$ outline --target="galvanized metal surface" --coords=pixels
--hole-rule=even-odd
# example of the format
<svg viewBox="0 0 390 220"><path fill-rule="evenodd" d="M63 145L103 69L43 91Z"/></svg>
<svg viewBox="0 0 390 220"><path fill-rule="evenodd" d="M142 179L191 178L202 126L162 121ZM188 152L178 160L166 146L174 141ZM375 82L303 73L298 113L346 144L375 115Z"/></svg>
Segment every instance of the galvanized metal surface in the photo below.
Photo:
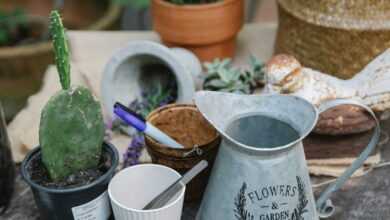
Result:
<svg viewBox="0 0 390 220"><path fill-rule="evenodd" d="M313 220L318 219L315 202L313 196L301 140L308 135L316 124L318 117L317 111L313 105L303 99L294 96L272 95L259 96L254 95L248 96L214 92L198 92L195 97L195 103L206 119L217 128L223 139L197 218L201 220L216 219L248 220L255 219L308 219ZM259 147L245 145L237 141L227 130L231 122L244 115L254 115L252 114L263 115L286 122L299 132L300 138L283 146ZM378 125L370 144L360 156L352 165L335 183L330 185L320 197L317 206L321 217L328 217L333 214L334 208L329 200L330 194L343 185L356 169L362 165L374 148L378 140L380 129ZM320 112L332 107L342 104L361 104L352 100L337 100L329 103L320 108ZM274 131L275 135L268 138L282 138L277 128L272 126L268 128ZM258 132L266 132L260 129L260 123ZM368 107L366 109L375 117Z"/></svg>
<svg viewBox="0 0 390 220"><path fill-rule="evenodd" d="M274 95L262 96L246 96L212 92L198 92L195 97L195 103L202 113L217 129L224 138L214 166L212 174L198 214L198 220L219 219L233 220L260 219L299 219L303 218L313 220L318 219L313 195L301 140L311 131L317 120L317 111L312 105L303 99L291 96ZM300 133L300 138L286 145L272 148L257 148L253 146L247 146L239 143L226 133L226 129L235 118L250 114L265 115L288 123Z"/></svg>

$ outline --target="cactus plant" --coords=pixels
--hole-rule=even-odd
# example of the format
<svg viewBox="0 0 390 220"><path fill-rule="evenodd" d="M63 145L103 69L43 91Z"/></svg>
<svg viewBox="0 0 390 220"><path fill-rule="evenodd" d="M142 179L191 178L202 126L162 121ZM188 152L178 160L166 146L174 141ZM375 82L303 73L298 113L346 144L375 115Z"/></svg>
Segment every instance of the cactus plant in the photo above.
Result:
<svg viewBox="0 0 390 220"><path fill-rule="evenodd" d="M42 161L47 169L50 176L53 181L60 181L65 179L71 174L91 168L97 168L102 152L102 144L104 136L104 124L100 104L94 98L90 91L86 88L79 86L71 86L70 73L69 52L65 30L62 24L61 17L57 11L53 11L51 14L50 32L52 37L56 64L62 88L62 89L52 96L42 110L39 133L39 140L42 151Z"/></svg>
<svg viewBox="0 0 390 220"><path fill-rule="evenodd" d="M254 92L255 88L259 85L264 83L264 72L263 70L264 64L255 57L251 55L250 62L251 70L244 70L233 68L231 64L231 60L227 58L223 60L217 59L210 63L205 63L204 65L207 71L207 74L204 80L203 85L203 89L206 90L228 92L250 94Z"/></svg>

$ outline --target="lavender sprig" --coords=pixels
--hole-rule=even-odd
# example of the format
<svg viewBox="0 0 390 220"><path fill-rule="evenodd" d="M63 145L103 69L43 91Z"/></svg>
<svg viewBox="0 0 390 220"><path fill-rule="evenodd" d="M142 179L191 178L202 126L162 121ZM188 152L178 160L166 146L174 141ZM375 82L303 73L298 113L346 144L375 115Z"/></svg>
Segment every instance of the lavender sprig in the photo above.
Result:
<svg viewBox="0 0 390 220"><path fill-rule="evenodd" d="M140 133L138 133L132 137L132 140L128 147L128 148L124 155L124 162L123 166L126 167L135 165L139 163L139 158L141 155L142 150L145 144L143 135Z"/></svg>
<svg viewBox="0 0 390 220"><path fill-rule="evenodd" d="M152 111L157 108L174 102L177 98L177 86L175 81L172 81L164 88L159 84L152 90L148 92L142 92L142 98L135 100L128 106L139 114L146 118L148 114ZM127 151L124 155L124 167L135 165L139 163L139 158L141 155L142 150L145 145L145 142L143 136L139 131L136 134L132 136L132 140L128 147ZM123 130L124 123L119 120L114 120L113 125L113 129L117 126Z"/></svg>

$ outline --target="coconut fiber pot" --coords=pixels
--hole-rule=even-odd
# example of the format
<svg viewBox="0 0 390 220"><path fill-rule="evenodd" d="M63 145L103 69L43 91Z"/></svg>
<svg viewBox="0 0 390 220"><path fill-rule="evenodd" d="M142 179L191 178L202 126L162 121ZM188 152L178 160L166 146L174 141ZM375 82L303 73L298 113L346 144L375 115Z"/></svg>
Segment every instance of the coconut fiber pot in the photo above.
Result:
<svg viewBox="0 0 390 220"><path fill-rule="evenodd" d="M158 32L163 42L169 46L177 46L186 48L192 51L198 56L201 61L210 61L216 58L234 57L236 46L236 36L242 27L244 18L244 0L225 0L215 3L196 5L178 5L170 3L164 0L152 0L152 13L154 29Z"/></svg>
<svg viewBox="0 0 390 220"><path fill-rule="evenodd" d="M374 58L386 49L390 47L390 1L364 1L360 0L338 1L334 0L330 1L286 0L278 0L279 6L279 28L275 48L275 53L284 53L292 55L298 59L303 65L345 79L350 78L356 74Z"/></svg>
<svg viewBox="0 0 390 220"><path fill-rule="evenodd" d="M107 143L104 143L103 148L103 155L106 155L105 160L102 160L101 165L105 166L104 174L89 184L80 186L63 188L44 186L36 182L33 171L36 171L37 166L43 166L40 162L41 152L39 147L30 152L22 163L21 168L21 174L24 179L31 188L42 219L47 220L90 219L107 219L112 216L107 193L108 185L115 172L119 159L118 153L115 147ZM89 215L92 218L84 218Z"/></svg>
<svg viewBox="0 0 390 220"><path fill-rule="evenodd" d="M219 135L215 129L206 121L194 105L174 104L165 106L154 111L148 116L147 120L152 124L166 133L177 141L185 146L185 149L173 149L158 143L148 136L144 136L148 152L152 159L153 163L161 164L170 167L183 174L202 160L207 160L209 163L209 167L195 178L187 185L185 199L187 201L199 201L202 197L204 191L207 185L208 180L219 146L221 140Z"/></svg>

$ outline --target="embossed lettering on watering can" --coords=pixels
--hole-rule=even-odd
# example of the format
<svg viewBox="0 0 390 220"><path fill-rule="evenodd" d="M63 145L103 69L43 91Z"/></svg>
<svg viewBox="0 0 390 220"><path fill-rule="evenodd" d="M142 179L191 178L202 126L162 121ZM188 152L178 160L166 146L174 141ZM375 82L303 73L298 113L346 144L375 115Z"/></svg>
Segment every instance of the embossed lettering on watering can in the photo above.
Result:
<svg viewBox="0 0 390 220"><path fill-rule="evenodd" d="M373 150L378 142L380 130L378 121L372 139L365 149L352 165L337 180L325 190L315 202L312 190L303 148L302 141L313 129L318 119L318 114L337 105L348 104L359 106L365 109L377 120L373 112L367 107L354 100L335 100L327 102L320 106L318 110L310 103L299 97L284 95L239 95L226 93L201 91L196 94L195 103L204 116L219 132L224 137L197 217L197 220L316 220L320 217L328 217L332 215L334 208L329 198L331 194L342 186L345 182L364 162Z"/></svg>

